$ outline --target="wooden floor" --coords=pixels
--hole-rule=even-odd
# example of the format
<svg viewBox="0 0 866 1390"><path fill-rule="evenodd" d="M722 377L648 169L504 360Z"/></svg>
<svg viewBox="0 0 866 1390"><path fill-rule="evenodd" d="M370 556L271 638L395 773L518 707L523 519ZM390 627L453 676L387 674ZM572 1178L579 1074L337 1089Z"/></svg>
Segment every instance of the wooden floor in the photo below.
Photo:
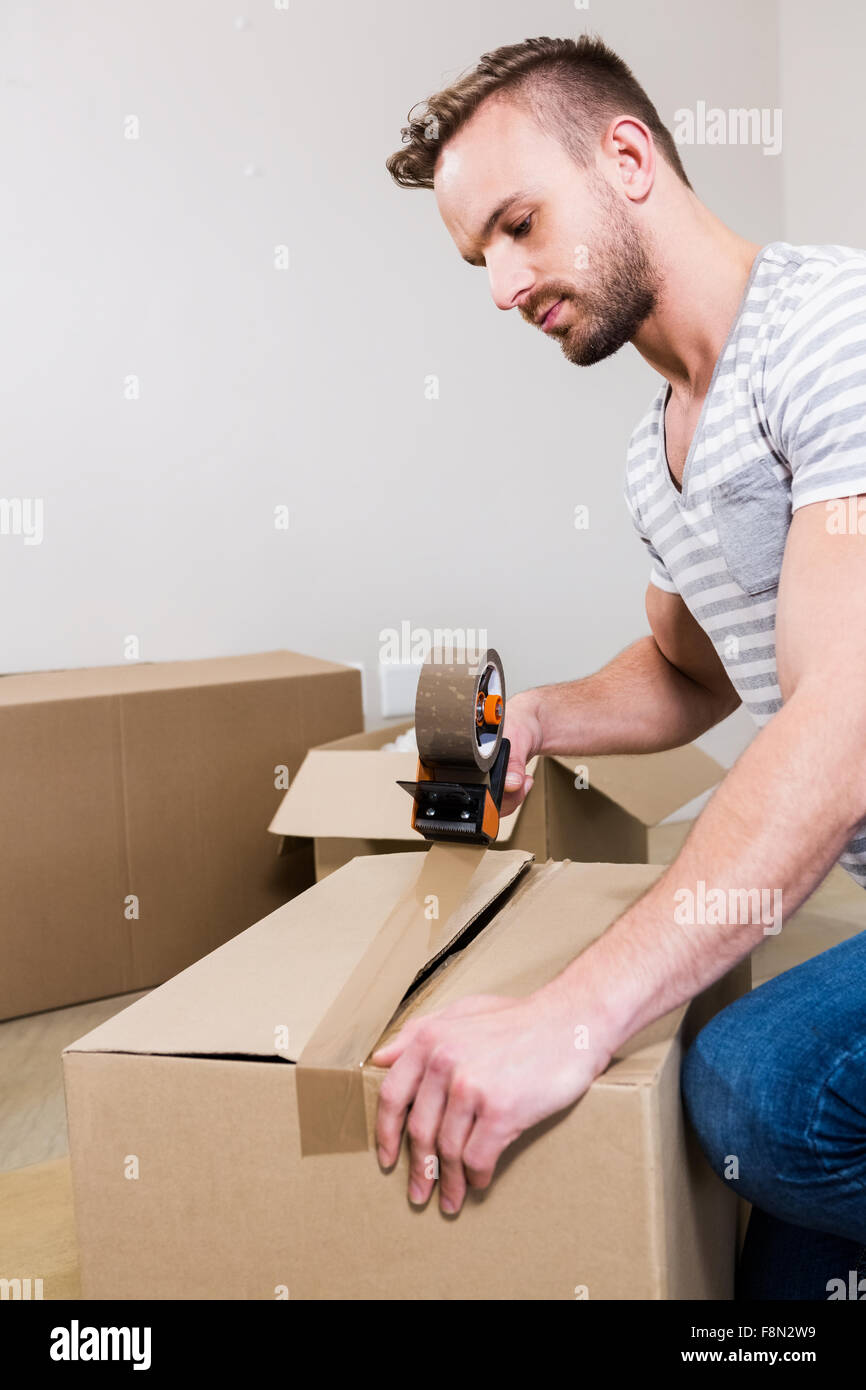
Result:
<svg viewBox="0 0 866 1390"><path fill-rule="evenodd" d="M0 1174L0 1276L9 1279L31 1280L31 1297L38 1297L36 1279L41 1281L41 1297L46 1300L80 1298L77 1248L74 1227L69 1161L66 1157Z"/></svg>
<svg viewBox="0 0 866 1390"><path fill-rule="evenodd" d="M41 1162L67 1154L66 1121L60 1056L64 1047L143 996L144 991L15 1019L0 1024L0 1172Z"/></svg>
<svg viewBox="0 0 866 1390"><path fill-rule="evenodd" d="M0 1023L0 1277L42 1279L43 1298L79 1297L60 1052L62 1048L143 995L135 993ZM866 928L866 901L861 890L843 870L836 868L804 908L776 937L769 937L752 955L754 985ZM686 822L660 827L653 832L653 853L657 862L668 862L677 852L690 826Z"/></svg>
<svg viewBox="0 0 866 1390"><path fill-rule="evenodd" d="M16 1019L0 1023L0 1278L30 1280L31 1295L48 1300L80 1298L80 1289L60 1053L65 1046L147 993L143 991Z"/></svg>

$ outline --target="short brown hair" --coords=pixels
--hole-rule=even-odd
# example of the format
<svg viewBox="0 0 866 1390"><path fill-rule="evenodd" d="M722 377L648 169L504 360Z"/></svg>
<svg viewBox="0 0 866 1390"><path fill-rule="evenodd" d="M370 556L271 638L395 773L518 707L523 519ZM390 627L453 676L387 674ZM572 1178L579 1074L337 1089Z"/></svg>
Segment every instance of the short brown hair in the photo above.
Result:
<svg viewBox="0 0 866 1390"><path fill-rule="evenodd" d="M691 189L674 141L646 93L623 60L597 36L584 34L578 40L540 37L505 46L483 55L477 65L420 105L425 108L419 116L408 113L409 124L402 131L403 146L386 160L386 169L401 187L433 188L433 169L445 143L467 122L484 100L497 94L507 96L528 109L538 124L559 141L581 169L593 163L597 141L608 121L621 112L636 116L649 128L662 154L685 185Z"/></svg>

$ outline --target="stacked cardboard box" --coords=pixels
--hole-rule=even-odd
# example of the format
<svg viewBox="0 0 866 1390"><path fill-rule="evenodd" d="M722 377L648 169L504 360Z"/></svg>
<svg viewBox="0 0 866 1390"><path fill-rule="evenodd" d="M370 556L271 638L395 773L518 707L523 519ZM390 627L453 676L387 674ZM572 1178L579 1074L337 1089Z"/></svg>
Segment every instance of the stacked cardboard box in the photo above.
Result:
<svg viewBox="0 0 866 1390"><path fill-rule="evenodd" d="M250 656L8 676L0 680L0 919L0 1018L144 988L172 975L313 882L312 856L306 844L288 842L281 858L265 828L311 743L362 727L360 672L334 663L281 651Z"/></svg>

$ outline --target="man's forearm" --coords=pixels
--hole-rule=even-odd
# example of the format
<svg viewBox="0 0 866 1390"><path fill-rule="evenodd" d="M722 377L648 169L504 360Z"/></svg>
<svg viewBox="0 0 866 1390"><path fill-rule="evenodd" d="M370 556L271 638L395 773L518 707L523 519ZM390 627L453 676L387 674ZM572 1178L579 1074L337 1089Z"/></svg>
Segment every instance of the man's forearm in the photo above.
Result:
<svg viewBox="0 0 866 1390"><path fill-rule="evenodd" d="M647 636L633 643L599 671L585 678L536 688L514 699L533 698L543 734L543 753L568 754L642 753L682 746L710 728L734 707L731 703L722 705L718 696L684 674L664 658L653 637Z"/></svg>
<svg viewBox="0 0 866 1390"><path fill-rule="evenodd" d="M537 998L557 1007L573 1005L576 1022L587 1022L605 1034L605 1050L612 1053L634 1033L705 989L762 941L770 921L729 921L748 901L736 895L751 889L767 890L766 903L779 904L786 921L825 876L866 815L866 725L862 716L834 704L821 692L795 695L762 731L731 770L696 823L678 857L643 896L559 976L537 992ZM712 911L689 913L689 893L697 904L702 882L705 902L711 890L723 890Z"/></svg>

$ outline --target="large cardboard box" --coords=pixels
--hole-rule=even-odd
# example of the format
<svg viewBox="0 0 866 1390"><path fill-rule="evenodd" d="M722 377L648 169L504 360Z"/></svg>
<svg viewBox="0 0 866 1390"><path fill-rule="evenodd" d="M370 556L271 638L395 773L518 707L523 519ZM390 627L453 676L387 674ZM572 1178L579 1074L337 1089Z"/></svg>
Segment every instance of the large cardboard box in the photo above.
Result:
<svg viewBox="0 0 866 1390"><path fill-rule="evenodd" d="M355 669L281 650L259 655L6 676L0 682L0 1017L14 1016L135 990L163 981L313 882L312 857L307 846L289 841L281 858L265 827L310 745L331 734L362 728L360 673Z"/></svg>
<svg viewBox="0 0 866 1390"><path fill-rule="evenodd" d="M573 756L547 756L529 761L535 784L521 807L502 820L496 847L528 849L541 863L547 859L634 863L658 862L655 837L660 822L721 781L726 769L692 744L664 752L640 755L607 755L583 759ZM418 755L412 752L384 751L382 746L413 726L410 720L389 727L358 733L311 748L296 778L289 787L269 827L276 836L314 838L316 875L320 880L357 855L427 848L425 840L410 824L411 803L405 791L396 785L397 779L414 780Z"/></svg>
<svg viewBox="0 0 866 1390"><path fill-rule="evenodd" d="M526 1132L504 1155L487 1192L471 1192L458 1217L443 1216L435 1198L421 1210L408 1204L406 1143L394 1171L381 1171L374 1147L377 1096L385 1072L372 1066L325 1073L325 1081L361 1092L362 1148L310 1153L309 1113L298 1107L298 1085L311 1044L326 1020L352 1031L357 1020L348 1003L400 902L421 901L423 867L435 851L357 858L64 1050L63 1061L83 1295L88 1298L357 1299L702 1299L731 1297L737 1201L711 1171L684 1119L679 1087L681 1050L703 1021L748 987L748 963L632 1039L576 1105ZM524 851L484 853L467 891L430 944L432 969L420 967L391 1020L384 1016L372 1035L381 1039L402 1022L476 991L525 995L555 975L662 872L659 867L548 863L530 866ZM350 1132L343 1103L314 1118L341 1140ZM386 974L400 950L381 961Z"/></svg>

